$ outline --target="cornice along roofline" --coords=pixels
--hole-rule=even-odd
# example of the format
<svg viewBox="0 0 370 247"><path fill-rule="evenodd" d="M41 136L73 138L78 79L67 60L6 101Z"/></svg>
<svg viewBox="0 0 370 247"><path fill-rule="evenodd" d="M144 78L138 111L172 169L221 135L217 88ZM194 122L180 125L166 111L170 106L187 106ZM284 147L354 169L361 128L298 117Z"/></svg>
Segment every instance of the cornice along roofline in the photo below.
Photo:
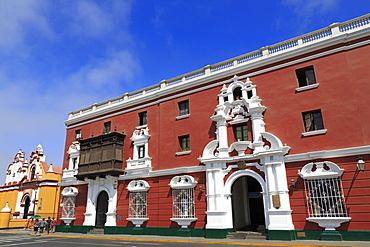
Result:
<svg viewBox="0 0 370 247"><path fill-rule="evenodd" d="M175 92L186 90L199 86L205 86L212 81L227 78L239 73L253 70L271 64L275 64L305 54L343 44L341 48L336 48L290 62L275 66L271 68L254 72L247 75L250 77L276 69L330 54L341 51L355 48L359 46L369 44L370 41L359 42L358 44L344 45L347 43L370 35L370 14L342 23L333 24L328 27L270 46L264 47L258 50L212 65L205 66L204 68L164 81L146 88L111 99L70 113L68 118L65 122L67 129L91 122L110 117L117 111L131 111L149 106L168 99L160 99L164 97L168 97ZM227 79L222 82L222 84L231 80ZM218 86L219 83L211 85L213 87Z"/></svg>

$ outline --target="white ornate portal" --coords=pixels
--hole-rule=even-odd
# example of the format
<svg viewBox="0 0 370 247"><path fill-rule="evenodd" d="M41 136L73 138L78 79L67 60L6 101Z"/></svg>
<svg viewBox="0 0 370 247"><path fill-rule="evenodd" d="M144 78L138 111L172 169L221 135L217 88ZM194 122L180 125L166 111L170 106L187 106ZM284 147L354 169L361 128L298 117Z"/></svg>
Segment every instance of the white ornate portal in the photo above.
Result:
<svg viewBox="0 0 370 247"><path fill-rule="evenodd" d="M219 102L211 119L216 122L216 130L217 140L212 141L205 147L202 157L198 159L206 166L207 190L207 229L218 229L233 228L233 216L231 197L231 187L239 176L250 176L257 180L262 189L262 193L266 228L270 230L293 230L294 226L292 222L284 159L284 155L289 151L290 147L286 146L274 135L265 131L265 123L263 119L263 113L267 107L261 105L262 100L257 96L256 87L248 78L246 82L238 81L238 77L234 76L233 81L228 87L224 85L218 96ZM245 125L250 121L252 141L250 141L241 128L237 129L233 126L241 126ZM237 139L229 145L228 140L228 127L233 127L234 131L238 131ZM264 178L246 167L254 166L265 174ZM232 174L224 184L224 177L235 168L241 169ZM258 159L259 162L248 163L248 161ZM252 154L247 154L247 149L253 150ZM238 152L234 155L233 150Z"/></svg>
<svg viewBox="0 0 370 247"><path fill-rule="evenodd" d="M116 216L117 194L117 190L114 185L117 183L117 178L110 176L106 176L106 178L97 178L93 180L87 179L86 180L88 183L88 193L86 206L85 219L83 225L88 226L95 226L96 218L97 214L98 198L100 192L105 191L108 196L108 209L106 213L106 217L105 226L116 226Z"/></svg>

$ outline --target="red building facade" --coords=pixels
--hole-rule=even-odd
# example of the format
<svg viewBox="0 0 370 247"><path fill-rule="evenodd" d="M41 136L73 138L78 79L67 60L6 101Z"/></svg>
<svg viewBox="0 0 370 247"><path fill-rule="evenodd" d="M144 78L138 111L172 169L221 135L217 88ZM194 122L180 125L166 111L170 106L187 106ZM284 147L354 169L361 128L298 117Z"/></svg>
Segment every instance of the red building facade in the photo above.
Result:
<svg viewBox="0 0 370 247"><path fill-rule="evenodd" d="M343 23L334 24L326 28L183 75L160 83L71 113L65 122L67 129L60 215L62 231L86 232L100 226L108 234L144 234L222 237L235 230L252 231L267 231L269 239L290 239L369 240L369 230L365 223L370 221L370 190L366 185L370 176L368 169L363 170L360 165L368 163L370 150L369 99L364 93L369 91L370 15Z"/></svg>

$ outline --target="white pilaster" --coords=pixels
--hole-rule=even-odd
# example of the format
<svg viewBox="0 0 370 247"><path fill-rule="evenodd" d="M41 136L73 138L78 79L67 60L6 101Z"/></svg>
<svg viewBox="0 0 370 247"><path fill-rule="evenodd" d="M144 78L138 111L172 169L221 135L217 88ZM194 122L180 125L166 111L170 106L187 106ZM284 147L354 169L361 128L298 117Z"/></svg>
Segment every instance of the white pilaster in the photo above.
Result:
<svg viewBox="0 0 370 247"><path fill-rule="evenodd" d="M227 174L228 170L225 170L226 166L226 162L214 162L206 164L207 170L206 169L207 183L207 222L206 229L219 229L232 228L232 218L228 217L225 217L228 213L229 208L225 208L225 200L229 199L230 201L229 195L225 195L224 191L223 180L225 175Z"/></svg>
<svg viewBox="0 0 370 247"><path fill-rule="evenodd" d="M96 210L94 201L92 198L92 197L94 193L93 191L94 187L91 180L90 179L88 186L88 190L86 206L86 210L84 214L85 216L83 224L85 226L94 226L95 224L95 220Z"/></svg>
<svg viewBox="0 0 370 247"><path fill-rule="evenodd" d="M291 211L287 183L285 167L282 155L266 155L262 160L263 164L265 168L265 179L267 187L268 203L267 217L269 218L269 225L266 227L270 230L293 230L294 228L291 215L292 209ZM278 203L273 204L273 195L278 202Z"/></svg>

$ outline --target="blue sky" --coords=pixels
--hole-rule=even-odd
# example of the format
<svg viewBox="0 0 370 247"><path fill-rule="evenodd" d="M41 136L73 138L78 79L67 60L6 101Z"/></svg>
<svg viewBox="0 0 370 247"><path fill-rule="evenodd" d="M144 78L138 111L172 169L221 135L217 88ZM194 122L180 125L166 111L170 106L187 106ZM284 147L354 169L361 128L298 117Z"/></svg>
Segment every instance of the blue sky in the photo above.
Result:
<svg viewBox="0 0 370 247"><path fill-rule="evenodd" d="M25 150L27 158L39 143L43 146L48 162L58 166L62 165L64 150L65 128L64 124L69 112L118 96L203 67L212 64L325 27L335 22L343 22L369 13L369 0L269 0L209 1L189 0L185 1L137 0L0 0L0 115L0 184L4 184L6 169L19 149Z"/></svg>

